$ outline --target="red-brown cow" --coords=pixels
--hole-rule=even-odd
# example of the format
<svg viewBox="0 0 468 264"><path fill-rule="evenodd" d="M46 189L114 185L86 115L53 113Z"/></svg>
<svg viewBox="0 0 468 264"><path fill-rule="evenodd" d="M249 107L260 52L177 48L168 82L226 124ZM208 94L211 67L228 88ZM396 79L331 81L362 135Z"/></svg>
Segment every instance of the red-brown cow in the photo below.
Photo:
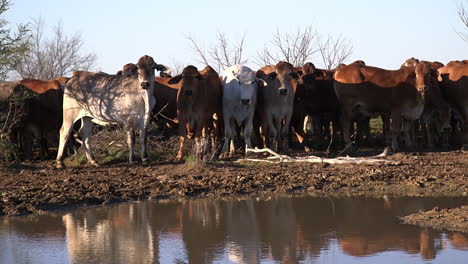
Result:
<svg viewBox="0 0 468 264"><path fill-rule="evenodd" d="M451 61L444 67L439 68L438 71L440 75L440 79L442 82L443 94L449 104L462 118L462 131L464 148L468 148L468 61Z"/></svg>
<svg viewBox="0 0 468 264"><path fill-rule="evenodd" d="M390 115L392 121L391 125L392 145L393 151L398 151L398 136L401 130L402 121L413 120L419 119L424 109L424 94L432 92L432 84L427 82L426 74L423 75L415 73L415 68L410 66L403 66L398 70L391 71L363 65L356 63L346 66L342 66L335 72L335 91L342 107L342 125L344 137L347 144L351 144L350 134L349 134L351 122L356 113L369 117L379 115ZM410 138L407 136L407 145L412 146Z"/></svg>
<svg viewBox="0 0 468 264"><path fill-rule="evenodd" d="M55 80L50 81L46 81L34 79L23 79L16 84L21 85L28 87L27 88L30 90L36 93L41 94L46 92L49 90L61 90L61 86L59 81Z"/></svg>
<svg viewBox="0 0 468 264"><path fill-rule="evenodd" d="M450 107L443 97L438 81L438 75L437 68L440 68L440 63L434 62L420 61L416 66L415 71L416 75L423 76L427 79L423 81L420 77L417 82L417 85L421 86L425 85L431 85L431 91L425 94L424 109L421 119L421 124L426 132L427 146L430 148L434 147L434 142L437 136L442 136L441 144L448 145L448 139L450 128Z"/></svg>
<svg viewBox="0 0 468 264"><path fill-rule="evenodd" d="M198 71L196 67L189 65L183 69L182 74L174 77L169 80L168 84L175 84L180 83L180 88L177 95L177 114L179 122L180 147L176 159L181 161L183 154L183 148L186 140L195 137L196 147L196 157L197 161L201 160L206 132L211 130L212 148L213 153L216 147L215 142L215 135L220 136L219 130L215 132L215 129L220 129L218 121L214 126L213 115L216 114L219 120L222 112L221 101L221 82L218 74L210 66L206 66L202 71Z"/></svg>
<svg viewBox="0 0 468 264"><path fill-rule="evenodd" d="M181 86L180 82L176 84L169 84L170 77L155 77L155 85L154 94L157 99L155 107L153 109L153 116L157 118L157 122L160 128L162 128L165 133L177 127L178 123L177 114L177 95L179 90Z"/></svg>

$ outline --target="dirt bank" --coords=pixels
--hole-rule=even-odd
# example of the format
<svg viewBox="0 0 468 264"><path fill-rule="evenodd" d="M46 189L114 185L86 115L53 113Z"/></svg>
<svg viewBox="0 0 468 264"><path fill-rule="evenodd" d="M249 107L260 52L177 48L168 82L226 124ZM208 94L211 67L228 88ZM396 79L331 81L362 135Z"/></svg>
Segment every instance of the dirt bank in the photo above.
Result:
<svg viewBox="0 0 468 264"><path fill-rule="evenodd" d="M0 168L0 215L9 216L90 205L103 204L125 201L174 197L220 197L256 194L274 194L290 192L306 192L315 195L354 195L381 196L385 194L415 196L465 196L468 192L467 169L468 152L455 151L447 152L398 153L386 158L398 162L395 164L362 165L294 164L281 164L235 163L229 160L199 166L192 162L176 164L168 160L153 161L149 166L129 166L123 161L97 168L81 165L60 170L53 169L53 161L26 163L16 167Z"/></svg>
<svg viewBox="0 0 468 264"><path fill-rule="evenodd" d="M402 223L415 225L423 227L429 227L439 229L443 229L453 231L459 231L463 232L468 233L468 206L463 206L459 208L450 208L441 209L437 207L429 211L425 212L421 211L415 214L410 215L400 218L404 222Z"/></svg>

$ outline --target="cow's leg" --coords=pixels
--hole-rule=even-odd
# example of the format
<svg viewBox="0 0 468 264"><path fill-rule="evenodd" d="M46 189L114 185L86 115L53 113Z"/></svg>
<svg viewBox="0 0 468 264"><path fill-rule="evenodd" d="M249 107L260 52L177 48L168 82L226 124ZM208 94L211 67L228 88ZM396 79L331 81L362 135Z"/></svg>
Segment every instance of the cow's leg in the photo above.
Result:
<svg viewBox="0 0 468 264"><path fill-rule="evenodd" d="M271 137L273 140L273 149L276 153L277 152L281 151L281 121L283 120L277 120L279 119L272 118L272 122L270 132Z"/></svg>
<svg viewBox="0 0 468 264"><path fill-rule="evenodd" d="M468 150L468 107L466 107L463 109L463 113L461 113L464 123L463 121L462 128L462 137L463 141L462 145L464 149Z"/></svg>
<svg viewBox="0 0 468 264"><path fill-rule="evenodd" d="M392 147L392 151L396 152L399 150L398 141L398 137L400 133L401 129L401 115L398 113L392 113L391 119L392 119L391 123L391 127Z"/></svg>
<svg viewBox="0 0 468 264"><path fill-rule="evenodd" d="M435 129L434 124L432 120L428 120L427 122L422 122L422 126L425 130L425 132L427 140L427 147L431 149L434 148L434 137L433 137Z"/></svg>
<svg viewBox="0 0 468 264"><path fill-rule="evenodd" d="M225 157L229 151L229 147L231 142L233 138L233 134L231 126L231 119L230 115L226 114L225 113L224 120L224 142L222 150L222 156ZM233 151L232 148L231 151Z"/></svg>
<svg viewBox="0 0 468 264"><path fill-rule="evenodd" d="M47 135L46 131L42 130L39 134L40 146L40 156L41 160L46 160L48 155L47 156L48 148Z"/></svg>
<svg viewBox="0 0 468 264"><path fill-rule="evenodd" d="M130 124L127 124L125 127L126 132L127 136L127 143L129 150L129 163L132 164L136 164L137 162L135 159L134 151L135 141L135 131L134 127Z"/></svg>
<svg viewBox="0 0 468 264"><path fill-rule="evenodd" d="M77 114L75 111L71 110L67 110L67 111L63 113L63 122L60 131L60 135L59 144L56 161L56 167L59 169L64 167L63 162L63 153L73 128L73 122Z"/></svg>
<svg viewBox="0 0 468 264"><path fill-rule="evenodd" d="M281 119L279 123L279 124L281 128L281 135L280 137L283 139L282 145L282 149L285 154L289 154L289 127L292 116L292 108L290 112L286 114L285 119L284 125L281 127Z"/></svg>
<svg viewBox="0 0 468 264"><path fill-rule="evenodd" d="M244 123L244 129L243 133L244 133L245 145L246 151L247 149L248 148L252 148L252 143L251 139L253 126L253 115L254 114L250 115Z"/></svg>
<svg viewBox="0 0 468 264"><path fill-rule="evenodd" d="M201 136L197 136L195 137L196 157L195 156L197 163L200 163L202 159L202 143L200 137Z"/></svg>
<svg viewBox="0 0 468 264"><path fill-rule="evenodd" d="M382 130L384 137L386 145L386 146L390 147L391 145L391 131L390 118L388 114L383 114L381 115L382 125Z"/></svg>
<svg viewBox="0 0 468 264"><path fill-rule="evenodd" d="M84 117L80 120L82 121L81 129L80 127L79 133L85 147L85 152L89 163L94 166L98 167L99 165L94 159L92 152L91 141L92 130L93 124L90 117Z"/></svg>
<svg viewBox="0 0 468 264"><path fill-rule="evenodd" d="M22 147L23 156L25 160L32 160L33 140L34 134L32 125L28 125L22 128L23 131L22 136L21 142L22 141L21 147Z"/></svg>
<svg viewBox="0 0 468 264"><path fill-rule="evenodd" d="M351 109L347 110L343 109L342 111L341 120L341 124L343 135L346 145L346 147L350 146L352 144L351 137L351 130L352 120Z"/></svg>
<svg viewBox="0 0 468 264"><path fill-rule="evenodd" d="M186 136L181 136L179 137L180 141L178 153L176 157L176 161L180 161L182 160L184 144L186 140Z"/></svg>
<svg viewBox="0 0 468 264"><path fill-rule="evenodd" d="M413 131L415 126L415 121L402 119L403 123L405 139L405 143L409 150L414 150L415 146L414 143L414 135Z"/></svg>
<svg viewBox="0 0 468 264"><path fill-rule="evenodd" d="M147 149L147 132L146 125L144 128L140 130L140 152L142 163L142 164L146 164L150 161L149 160Z"/></svg>

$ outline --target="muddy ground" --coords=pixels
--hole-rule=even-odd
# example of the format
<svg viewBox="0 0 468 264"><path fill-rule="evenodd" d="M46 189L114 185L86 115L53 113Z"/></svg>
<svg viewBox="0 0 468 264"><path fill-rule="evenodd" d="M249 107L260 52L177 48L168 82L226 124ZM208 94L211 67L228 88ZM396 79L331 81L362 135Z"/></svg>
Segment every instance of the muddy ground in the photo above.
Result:
<svg viewBox="0 0 468 264"><path fill-rule="evenodd" d="M439 229L444 229L452 231L458 231L468 233L468 206L463 206L459 208L445 208L441 209L437 207L425 212L421 211L415 214L410 215L400 218L404 222L402 223L416 225L424 227L429 227Z"/></svg>
<svg viewBox="0 0 468 264"><path fill-rule="evenodd" d="M225 197L247 195L277 194L292 192L300 192L315 195L325 195L340 196L361 195L379 197L384 195L411 196L468 196L468 151L433 152L405 152L394 154L385 159L395 161L391 164L347 164L341 165L313 163L289 163L277 164L255 163L235 163L237 157L199 165L189 157L185 163L176 163L171 160L175 152L170 155L161 155L153 153L153 161L147 166L136 165L132 166L127 165L125 155L114 155L115 159L107 160L102 157L112 155L109 151L97 160L103 163L102 167L97 168L82 164L84 159L74 158L65 161L67 168L60 170L54 169L54 160L45 161L25 162L17 165L0 166L0 216L20 215L85 206L137 200L180 197ZM356 156L374 155L382 152L382 147L355 152ZM311 154L324 156L323 151ZM294 155L306 155L302 151ZM112 145L106 143L107 148Z"/></svg>

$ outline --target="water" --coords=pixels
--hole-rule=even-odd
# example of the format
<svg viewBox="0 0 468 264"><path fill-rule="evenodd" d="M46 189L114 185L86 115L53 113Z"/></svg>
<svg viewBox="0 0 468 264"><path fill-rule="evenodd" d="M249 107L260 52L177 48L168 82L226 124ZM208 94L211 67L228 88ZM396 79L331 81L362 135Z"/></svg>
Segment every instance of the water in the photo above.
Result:
<svg viewBox="0 0 468 264"><path fill-rule="evenodd" d="M0 263L392 263L468 263L468 235L456 232L444 232L431 229L399 224L397 217L438 206L442 208L468 204L468 198L318 198L300 197L267 197L232 200L213 200L209 199L129 203L108 207L93 208L65 213L0 219Z"/></svg>

